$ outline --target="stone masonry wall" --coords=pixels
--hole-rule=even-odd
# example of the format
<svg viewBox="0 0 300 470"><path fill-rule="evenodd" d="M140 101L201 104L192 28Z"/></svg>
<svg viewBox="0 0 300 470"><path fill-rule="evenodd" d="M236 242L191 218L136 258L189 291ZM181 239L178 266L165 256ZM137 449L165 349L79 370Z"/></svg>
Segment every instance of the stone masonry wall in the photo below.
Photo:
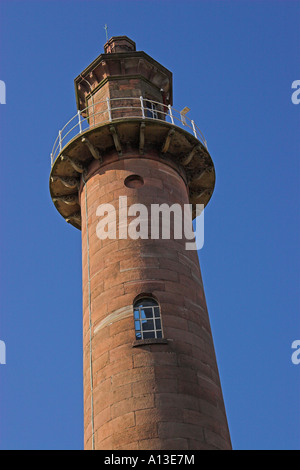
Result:
<svg viewBox="0 0 300 470"><path fill-rule="evenodd" d="M86 186L81 188L82 236L84 395L84 426L85 448L90 450L92 439L92 419L94 423L96 449L114 450L119 449L166 449L170 450L227 449L231 447L221 388L201 276L197 252L185 250L185 240L119 240L99 240L95 230L100 218L96 216L96 209L100 204L109 203L118 208L119 196L128 196L128 205L139 202L146 205L167 203L189 204L185 181L175 167L163 162L154 152L142 157L132 154L124 154L121 160L116 153L111 156L109 161L101 168L96 160L90 169ZM159 301L164 335L168 344L145 344L134 347L135 335L133 315L133 301L141 293L152 294ZM91 339L94 409L92 418L91 405L89 303L88 280L91 290ZM136 173L144 179L144 185L138 188L129 188L124 185L125 178ZM87 241L85 195L87 200L89 251ZM88 256L90 268L88 272Z"/></svg>

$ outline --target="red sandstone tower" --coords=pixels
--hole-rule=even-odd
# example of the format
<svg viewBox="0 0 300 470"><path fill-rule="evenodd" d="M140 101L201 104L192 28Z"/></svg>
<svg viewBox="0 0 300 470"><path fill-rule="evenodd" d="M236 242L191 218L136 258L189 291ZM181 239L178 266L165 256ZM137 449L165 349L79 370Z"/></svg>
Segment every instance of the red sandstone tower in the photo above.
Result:
<svg viewBox="0 0 300 470"><path fill-rule="evenodd" d="M65 220L82 231L84 410L84 437L86 449L118 450L165 449L169 450L230 449L231 445L197 252L186 250L186 239L173 237L175 218L171 224L171 239L145 237L132 239L117 222L123 204L143 204L150 211L153 204L163 205L207 204L213 191L215 178L213 163L206 147L206 143L194 122L172 109L172 73L145 53L136 51L135 43L124 35L110 38L104 47L106 52L92 62L75 80L75 87L78 113L59 133L51 155L50 193L56 207ZM99 222L100 218L99 206L106 208L106 223L116 221L117 237L99 238ZM135 219L129 214L128 221Z"/></svg>

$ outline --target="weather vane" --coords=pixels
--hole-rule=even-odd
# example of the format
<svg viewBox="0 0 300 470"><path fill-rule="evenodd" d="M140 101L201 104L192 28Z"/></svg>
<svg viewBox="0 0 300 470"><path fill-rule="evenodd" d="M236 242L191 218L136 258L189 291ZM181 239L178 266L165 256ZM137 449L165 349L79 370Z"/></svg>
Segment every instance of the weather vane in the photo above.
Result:
<svg viewBox="0 0 300 470"><path fill-rule="evenodd" d="M108 42L108 28L106 23L104 28L106 33L106 39Z"/></svg>

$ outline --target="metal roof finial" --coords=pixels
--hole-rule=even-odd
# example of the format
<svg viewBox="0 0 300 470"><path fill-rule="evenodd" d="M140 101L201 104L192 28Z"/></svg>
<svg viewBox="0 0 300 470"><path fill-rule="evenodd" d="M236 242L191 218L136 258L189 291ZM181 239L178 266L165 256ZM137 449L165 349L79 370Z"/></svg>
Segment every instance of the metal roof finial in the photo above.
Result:
<svg viewBox="0 0 300 470"><path fill-rule="evenodd" d="M104 28L106 32L106 39L108 42L108 28L106 23Z"/></svg>

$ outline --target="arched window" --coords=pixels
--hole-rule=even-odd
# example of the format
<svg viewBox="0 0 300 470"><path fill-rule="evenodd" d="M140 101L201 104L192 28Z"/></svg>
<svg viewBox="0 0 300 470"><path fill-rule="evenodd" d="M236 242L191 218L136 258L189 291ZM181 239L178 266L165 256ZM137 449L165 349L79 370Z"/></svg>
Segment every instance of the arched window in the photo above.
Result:
<svg viewBox="0 0 300 470"><path fill-rule="evenodd" d="M157 301L150 297L146 297L138 300L134 304L134 317L136 338L137 340L141 339L158 338L162 338L162 327L161 322L160 309Z"/></svg>

